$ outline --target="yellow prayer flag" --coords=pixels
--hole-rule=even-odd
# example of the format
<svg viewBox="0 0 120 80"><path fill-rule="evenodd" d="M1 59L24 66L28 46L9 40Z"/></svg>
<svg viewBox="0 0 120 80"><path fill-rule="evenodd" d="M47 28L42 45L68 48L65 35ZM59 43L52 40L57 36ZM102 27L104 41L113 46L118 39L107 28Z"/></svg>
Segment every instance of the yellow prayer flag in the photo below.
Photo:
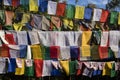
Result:
<svg viewBox="0 0 120 80"><path fill-rule="evenodd" d="M60 63L63 69L66 73L68 76L69 74L69 61L60 61Z"/></svg>
<svg viewBox="0 0 120 80"><path fill-rule="evenodd" d="M29 3L29 10L32 11L38 11L38 0L30 0Z"/></svg>
<svg viewBox="0 0 120 80"><path fill-rule="evenodd" d="M13 26L16 31L21 31L23 26L21 23L14 23Z"/></svg>
<svg viewBox="0 0 120 80"><path fill-rule="evenodd" d="M112 62L108 62L106 63L109 69L112 69Z"/></svg>
<svg viewBox="0 0 120 80"><path fill-rule="evenodd" d="M83 31L82 36L82 46L84 46L89 45L92 33L91 31Z"/></svg>
<svg viewBox="0 0 120 80"><path fill-rule="evenodd" d="M120 11L119 14L118 19L118 23L120 26Z"/></svg>
<svg viewBox="0 0 120 80"><path fill-rule="evenodd" d="M73 29L74 25L73 26L73 21L72 20L64 19L63 18L64 24L64 25L70 28L71 29Z"/></svg>
<svg viewBox="0 0 120 80"><path fill-rule="evenodd" d="M75 14L75 18L78 19L84 19L84 13L85 7L81 6L76 6Z"/></svg>
<svg viewBox="0 0 120 80"><path fill-rule="evenodd" d="M42 51L40 45L33 45L31 46L31 50L33 58L34 59L42 59Z"/></svg>
<svg viewBox="0 0 120 80"><path fill-rule="evenodd" d="M103 76L107 75L110 76L112 67L112 63L110 62L106 62L105 67L103 69L103 73L102 74Z"/></svg>
<svg viewBox="0 0 120 80"><path fill-rule="evenodd" d="M91 46L87 45L85 46L81 46L82 57L90 57L91 56L90 47Z"/></svg>
<svg viewBox="0 0 120 80"><path fill-rule="evenodd" d="M25 25L26 22L27 24L30 19L30 14L28 13L24 13L22 19L21 24Z"/></svg>
<svg viewBox="0 0 120 80"><path fill-rule="evenodd" d="M23 75L25 70L25 66L24 59L22 59L22 67L20 68L16 68L15 76L16 75Z"/></svg>

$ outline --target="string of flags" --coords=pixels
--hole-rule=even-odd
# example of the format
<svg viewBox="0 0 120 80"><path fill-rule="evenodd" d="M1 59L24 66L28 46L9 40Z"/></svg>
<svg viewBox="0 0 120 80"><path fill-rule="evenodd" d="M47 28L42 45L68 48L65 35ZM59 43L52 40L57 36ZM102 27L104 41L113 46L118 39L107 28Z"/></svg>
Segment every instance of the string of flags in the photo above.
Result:
<svg viewBox="0 0 120 80"><path fill-rule="evenodd" d="M120 17L119 12L115 11L111 11L99 8L92 8L79 5L74 5L69 3L65 3L64 0L62 1L57 1L59 2L47 0L25 0L27 1L21 0L4 0L3 5L8 7L11 6L16 7L15 10L12 10L8 11L7 9L1 10L0 9L0 14L1 22L0 20L1 26L2 28L6 30L14 30L19 31L28 29L29 30L35 29L48 31L50 30L67 30L66 27L70 29L67 29L68 30L82 30L80 29L79 28L80 26L77 26L79 24L80 25L80 21L84 21L85 19L85 23L88 23L97 22L110 24L109 26L110 30L111 28L112 30L111 25L118 24L116 25L120 25ZM23 6L23 8L28 8L28 12L25 12L24 9L20 8L19 7L19 6ZM89 25L86 27L91 26L92 26L93 29L95 25ZM76 29L74 29L76 26L79 27ZM93 21L91 22L88 21ZM78 19L78 23L77 21Z"/></svg>
<svg viewBox="0 0 120 80"><path fill-rule="evenodd" d="M1 62L0 66L1 66L0 70L0 74L13 73L15 73L15 75L23 75L31 77L34 76L38 77L53 76L60 76L64 74L68 76L71 75L83 75L88 77L101 76L108 76L113 77L117 76L120 69L120 62L109 61L107 62L93 62L95 61L88 62L80 61L74 60L76 61L63 60L65 61L59 60L60 61L54 60L49 60L33 59L35 60L31 59L25 59L15 58L17 59L13 58L0 58L0 64Z"/></svg>
<svg viewBox="0 0 120 80"><path fill-rule="evenodd" d="M119 44L120 38L119 31L82 31L70 31L66 32L62 31L61 32L55 31L51 32L51 31L46 32L42 31L5 31L1 30L0 33L0 48L1 50L0 55L1 57L18 58L20 57L21 58L36 59L55 59L66 60L70 59L81 60L96 60L111 59L120 58L120 51Z"/></svg>

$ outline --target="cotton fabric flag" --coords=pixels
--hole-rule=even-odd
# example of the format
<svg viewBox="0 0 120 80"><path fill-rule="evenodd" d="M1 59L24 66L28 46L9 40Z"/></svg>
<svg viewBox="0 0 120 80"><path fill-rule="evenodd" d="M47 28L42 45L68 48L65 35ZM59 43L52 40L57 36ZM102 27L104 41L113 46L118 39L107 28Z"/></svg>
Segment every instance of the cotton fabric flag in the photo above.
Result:
<svg viewBox="0 0 120 80"><path fill-rule="evenodd" d="M69 32L65 32L64 36L65 35L66 42L66 46L74 46L74 32L72 31L67 31Z"/></svg>
<svg viewBox="0 0 120 80"><path fill-rule="evenodd" d="M57 46L58 35L56 31L52 31L54 32L49 32L47 33L49 38L47 39L50 46Z"/></svg>
<svg viewBox="0 0 120 80"><path fill-rule="evenodd" d="M10 44L15 45L16 44L14 40L13 34L5 34L5 40Z"/></svg>
<svg viewBox="0 0 120 80"><path fill-rule="evenodd" d="M82 46L86 45L90 45L90 41L92 33L91 31L86 31L82 32Z"/></svg>
<svg viewBox="0 0 120 80"><path fill-rule="evenodd" d="M110 15L110 24L115 24L117 21L118 16L118 12L112 11Z"/></svg>
<svg viewBox="0 0 120 80"><path fill-rule="evenodd" d="M57 38L56 45L61 47L62 46L66 46L65 36L64 33L66 32L57 32Z"/></svg>
<svg viewBox="0 0 120 80"><path fill-rule="evenodd" d="M3 1L4 5L8 6L11 6L12 2L12 0L3 0L4 2Z"/></svg>
<svg viewBox="0 0 120 80"><path fill-rule="evenodd" d="M43 62L43 66L42 75L43 77L47 76L51 76L52 66L51 60L44 60Z"/></svg>
<svg viewBox="0 0 120 80"><path fill-rule="evenodd" d="M113 52L117 52L118 54L119 48L119 43L120 37L119 39L120 34L119 36L119 31L109 31L109 45Z"/></svg>
<svg viewBox="0 0 120 80"><path fill-rule="evenodd" d="M17 33L18 45L28 45L28 43L27 32L25 31L17 31Z"/></svg>
<svg viewBox="0 0 120 80"><path fill-rule="evenodd" d="M76 67L77 63L76 61L70 61L69 64L69 69L70 75L75 75L76 71Z"/></svg>
<svg viewBox="0 0 120 80"><path fill-rule="evenodd" d="M29 10L32 11L38 11L38 0L29 0Z"/></svg>
<svg viewBox="0 0 120 80"><path fill-rule="evenodd" d="M24 13L22 17L21 24L25 25L25 24L29 22L30 18L30 14L28 13Z"/></svg>
<svg viewBox="0 0 120 80"><path fill-rule="evenodd" d="M47 46L43 46L42 52L43 52L43 56L44 60L50 60L50 47ZM43 51L43 50L44 50L45 51Z"/></svg>
<svg viewBox="0 0 120 80"><path fill-rule="evenodd" d="M41 29L42 17L41 15L35 14L33 16L33 24L34 28L41 30L39 29Z"/></svg>
<svg viewBox="0 0 120 80"><path fill-rule="evenodd" d="M103 69L102 75L105 76L106 75L110 76L111 72L110 72L112 68L112 63L110 62L106 62L105 67Z"/></svg>
<svg viewBox="0 0 120 80"><path fill-rule="evenodd" d="M90 47L89 45L86 45L81 47L81 52L82 54L81 53L82 57L90 57L91 56Z"/></svg>
<svg viewBox="0 0 120 80"><path fill-rule="evenodd" d="M106 10L102 10L101 19L100 17L100 22L106 22L108 18L109 13L110 12Z"/></svg>
<svg viewBox="0 0 120 80"><path fill-rule="evenodd" d="M60 47L58 46L50 46L50 58L55 59L57 59L59 57L60 51Z"/></svg>
<svg viewBox="0 0 120 80"><path fill-rule="evenodd" d="M90 52L90 41L92 33L91 31L84 31L82 34L82 44L81 48L82 56L85 57L89 57L91 55Z"/></svg>
<svg viewBox="0 0 120 80"><path fill-rule="evenodd" d="M68 46L61 46L60 49L60 59L63 60L67 60L71 58L70 53L70 47Z"/></svg>
<svg viewBox="0 0 120 80"><path fill-rule="evenodd" d="M46 16L42 16L42 19L41 30L45 31L49 31L50 23Z"/></svg>
<svg viewBox="0 0 120 80"><path fill-rule="evenodd" d="M28 76L34 76L34 71L33 60L30 59L26 59L25 62L25 75Z"/></svg>
<svg viewBox="0 0 120 80"><path fill-rule="evenodd" d="M20 58L26 58L27 52L27 46L25 45L20 45Z"/></svg>
<svg viewBox="0 0 120 80"><path fill-rule="evenodd" d="M41 45L48 46L47 40L48 42L47 37L48 36L46 32L40 31L38 31L38 34L40 42Z"/></svg>
<svg viewBox="0 0 120 80"><path fill-rule="evenodd" d="M61 26L62 22L60 18L55 16L51 16L51 24L52 24L57 28L59 29Z"/></svg>
<svg viewBox="0 0 120 80"><path fill-rule="evenodd" d="M4 58L0 58L0 74L5 74L6 72L6 66L7 68L6 59Z"/></svg>
<svg viewBox="0 0 120 80"><path fill-rule="evenodd" d="M6 22L5 25L10 25L11 27L12 23L12 20L14 16L14 12L10 11L5 11L6 18Z"/></svg>
<svg viewBox="0 0 120 80"><path fill-rule="evenodd" d="M16 70L15 75L23 75L25 70L25 66L24 59L17 58L16 60L17 66Z"/></svg>
<svg viewBox="0 0 120 80"><path fill-rule="evenodd" d="M16 66L16 59L15 58L11 58L9 59L8 60L8 72L15 72Z"/></svg>
<svg viewBox="0 0 120 80"><path fill-rule="evenodd" d="M57 6L57 2L52 1L48 1L48 8L47 13L51 15L55 15L56 14Z"/></svg>
<svg viewBox="0 0 120 80"><path fill-rule="evenodd" d="M70 49L70 53L71 59L77 59L78 61L80 53L79 47L75 46L71 46Z"/></svg>
<svg viewBox="0 0 120 80"><path fill-rule="evenodd" d="M69 68L69 61L60 61L60 64L62 68L65 72L67 76L70 74L69 71L70 73Z"/></svg>
<svg viewBox="0 0 120 80"><path fill-rule="evenodd" d="M91 20L92 14L92 10L93 12L92 8L85 8L84 17L84 19L89 20Z"/></svg>
<svg viewBox="0 0 120 80"><path fill-rule="evenodd" d="M47 12L47 10L48 0L38 0L39 2L39 11L42 12Z"/></svg>
<svg viewBox="0 0 120 80"><path fill-rule="evenodd" d="M107 31L103 31L101 34L101 41L100 46L105 47L108 45L108 38L109 32Z"/></svg>
<svg viewBox="0 0 120 80"><path fill-rule="evenodd" d="M20 0L20 4L24 9L26 11L30 10L29 9L29 0Z"/></svg>
<svg viewBox="0 0 120 80"><path fill-rule="evenodd" d="M12 30L10 31L5 31L6 34L13 34L13 37L16 44L18 44L17 41L17 32Z"/></svg>
<svg viewBox="0 0 120 80"><path fill-rule="evenodd" d="M4 10L0 10L0 21L1 19L0 24L5 24L5 11Z"/></svg>
<svg viewBox="0 0 120 80"><path fill-rule="evenodd" d="M24 26L20 23L15 23L13 24L14 30L19 31L21 31L23 27Z"/></svg>
<svg viewBox="0 0 120 80"><path fill-rule="evenodd" d="M1 52L0 56L3 57L10 57L9 49L8 45L4 44L3 44L1 48Z"/></svg>
<svg viewBox="0 0 120 80"><path fill-rule="evenodd" d="M32 57L31 48L29 44L27 47L27 54L26 59L32 59Z"/></svg>
<svg viewBox="0 0 120 80"><path fill-rule="evenodd" d="M40 44L38 36L38 33L35 31L28 31L29 36L31 44L31 45Z"/></svg>
<svg viewBox="0 0 120 80"><path fill-rule="evenodd" d="M102 12L102 10L100 9L94 9L93 17L93 21L100 21L101 16Z"/></svg>
<svg viewBox="0 0 120 80"><path fill-rule="evenodd" d="M20 52L19 45L9 45L10 58L19 58L20 56Z"/></svg>
<svg viewBox="0 0 120 80"><path fill-rule="evenodd" d="M100 46L96 45L92 45L90 49L91 49L91 59L94 60L98 60L99 58L99 54L98 47Z"/></svg>
<svg viewBox="0 0 120 80"><path fill-rule="evenodd" d="M65 12L66 4L64 3L59 3L57 4L57 8L56 15L59 16L64 16Z"/></svg>
<svg viewBox="0 0 120 80"><path fill-rule="evenodd" d="M63 19L63 22L65 26L72 30L74 27L73 21L69 19Z"/></svg>
<svg viewBox="0 0 120 80"><path fill-rule="evenodd" d="M83 19L84 17L84 13L85 7L83 6L78 6L78 5L74 8L76 8L75 11L75 18L78 19Z"/></svg>
<svg viewBox="0 0 120 80"><path fill-rule="evenodd" d="M77 31L79 32L74 32L74 45L77 46L81 46L82 40L81 39L82 35L82 31Z"/></svg>
<svg viewBox="0 0 120 80"><path fill-rule="evenodd" d="M36 77L42 77L43 64L43 60L37 59L34 60L35 67L35 71L36 75L35 73Z"/></svg>
<svg viewBox="0 0 120 80"><path fill-rule="evenodd" d="M74 18L75 12L75 7L73 5L67 4L66 8L66 12L65 13L67 18L72 19Z"/></svg>
<svg viewBox="0 0 120 80"><path fill-rule="evenodd" d="M18 7L20 4L20 0L12 0L12 6L14 7Z"/></svg>
<svg viewBox="0 0 120 80"><path fill-rule="evenodd" d="M42 49L41 51L41 46L39 45L31 45L31 50L33 59L42 59L43 58Z"/></svg>
<svg viewBox="0 0 120 80"><path fill-rule="evenodd" d="M99 48L99 53L100 59L107 59L108 57L108 47L104 47L100 46L99 46L98 50Z"/></svg>

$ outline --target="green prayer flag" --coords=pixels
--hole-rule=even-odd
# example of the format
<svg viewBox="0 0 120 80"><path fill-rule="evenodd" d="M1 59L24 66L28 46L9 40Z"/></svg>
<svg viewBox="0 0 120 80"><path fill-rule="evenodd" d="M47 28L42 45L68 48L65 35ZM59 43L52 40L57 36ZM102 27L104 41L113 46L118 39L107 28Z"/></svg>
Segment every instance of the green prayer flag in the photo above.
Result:
<svg viewBox="0 0 120 80"><path fill-rule="evenodd" d="M4 10L0 10L0 24L5 24L5 14Z"/></svg>
<svg viewBox="0 0 120 80"><path fill-rule="evenodd" d="M91 51L91 58L92 60L96 60L100 59L99 56L98 45L92 45L90 49Z"/></svg>
<svg viewBox="0 0 120 80"><path fill-rule="evenodd" d="M109 58L113 59L114 57L114 53L111 49L110 47L108 50L108 58Z"/></svg>
<svg viewBox="0 0 120 80"><path fill-rule="evenodd" d="M110 18L110 24L113 24L117 23L118 16L118 12L113 11L112 13L111 11Z"/></svg>
<svg viewBox="0 0 120 80"><path fill-rule="evenodd" d="M50 47L46 46L42 47L44 48L43 51L44 49L43 53L43 56L44 60L50 60Z"/></svg>
<svg viewBox="0 0 120 80"><path fill-rule="evenodd" d="M111 73L111 77L115 77L116 75L115 67L115 63L113 63L112 66Z"/></svg>
<svg viewBox="0 0 120 80"><path fill-rule="evenodd" d="M34 76L34 67L32 66L30 67L26 67L25 70L25 75L28 76Z"/></svg>
<svg viewBox="0 0 120 80"><path fill-rule="evenodd" d="M67 18L72 19L74 18L75 12L75 7L72 5L68 4L66 8L66 13L65 13Z"/></svg>
<svg viewBox="0 0 120 80"><path fill-rule="evenodd" d="M75 75L76 73L76 68L77 62L75 61L70 61L69 64L69 69L70 75Z"/></svg>

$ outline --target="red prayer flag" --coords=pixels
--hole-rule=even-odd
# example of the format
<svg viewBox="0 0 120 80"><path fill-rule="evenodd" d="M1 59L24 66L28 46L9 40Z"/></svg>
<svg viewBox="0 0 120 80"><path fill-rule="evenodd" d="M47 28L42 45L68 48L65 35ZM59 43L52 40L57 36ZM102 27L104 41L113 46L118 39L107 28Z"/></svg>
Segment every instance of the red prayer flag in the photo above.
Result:
<svg viewBox="0 0 120 80"><path fill-rule="evenodd" d="M12 0L12 6L14 7L18 7L16 6L20 5L20 0Z"/></svg>
<svg viewBox="0 0 120 80"><path fill-rule="evenodd" d="M43 64L43 60L37 59L34 60L35 65L35 69L36 77L42 77Z"/></svg>
<svg viewBox="0 0 120 80"><path fill-rule="evenodd" d="M3 57L10 57L9 51L9 47L5 44L3 44L1 48L1 52L0 56Z"/></svg>
<svg viewBox="0 0 120 80"><path fill-rule="evenodd" d="M108 58L108 47L103 47L99 46L99 53L100 59L104 59Z"/></svg>
<svg viewBox="0 0 120 80"><path fill-rule="evenodd" d="M109 11L105 10L102 10L101 19L100 17L100 22L106 22L109 14Z"/></svg>
<svg viewBox="0 0 120 80"><path fill-rule="evenodd" d="M66 5L65 3L59 3L57 4L57 8L56 15L59 16L64 16L65 11L66 7L65 9Z"/></svg>
<svg viewBox="0 0 120 80"><path fill-rule="evenodd" d="M15 45L17 43L15 43L13 34L5 34L5 40L10 44Z"/></svg>
<svg viewBox="0 0 120 80"><path fill-rule="evenodd" d="M50 58L58 58L60 51L60 47L58 46L51 46L50 49Z"/></svg>

